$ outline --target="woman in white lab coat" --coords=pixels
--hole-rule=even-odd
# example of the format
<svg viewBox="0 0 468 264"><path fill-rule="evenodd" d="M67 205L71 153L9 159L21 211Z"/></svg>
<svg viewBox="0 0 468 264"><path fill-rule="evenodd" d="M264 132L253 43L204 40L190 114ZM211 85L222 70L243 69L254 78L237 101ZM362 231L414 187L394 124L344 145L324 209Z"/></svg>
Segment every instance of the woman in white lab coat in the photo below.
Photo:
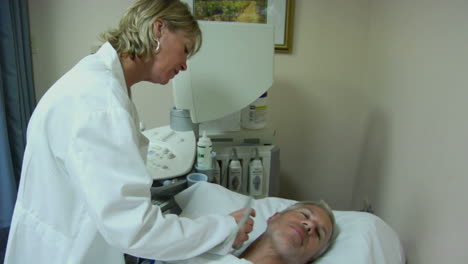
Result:
<svg viewBox="0 0 468 264"><path fill-rule="evenodd" d="M251 218L234 240L225 241L241 219L242 211L235 212L229 216L208 216L193 220L170 215L163 216L159 208L151 204L150 198L151 176L146 172L145 161L148 141L139 131L139 122L135 107L130 98L130 86L141 81L165 84L179 72L185 70L187 57L197 52L201 44L201 33L197 23L188 10L186 5L177 0L137 0L122 18L118 28L103 35L105 42L95 54L86 57L55 83L39 102L29 123L20 186L10 231L5 260L6 264L46 263L69 264L81 263L92 264L115 264L124 263L123 253L146 258L163 260L186 259L208 251L218 254L224 254L247 239L253 223Z"/></svg>

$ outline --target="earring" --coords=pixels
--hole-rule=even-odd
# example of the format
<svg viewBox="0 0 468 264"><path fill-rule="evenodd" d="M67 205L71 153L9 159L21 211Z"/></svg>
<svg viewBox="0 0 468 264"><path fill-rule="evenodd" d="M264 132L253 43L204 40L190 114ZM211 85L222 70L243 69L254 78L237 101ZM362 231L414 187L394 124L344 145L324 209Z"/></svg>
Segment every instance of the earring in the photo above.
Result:
<svg viewBox="0 0 468 264"><path fill-rule="evenodd" d="M156 46L154 50L154 52L156 55L159 51L160 47L160 42L159 38L155 38Z"/></svg>

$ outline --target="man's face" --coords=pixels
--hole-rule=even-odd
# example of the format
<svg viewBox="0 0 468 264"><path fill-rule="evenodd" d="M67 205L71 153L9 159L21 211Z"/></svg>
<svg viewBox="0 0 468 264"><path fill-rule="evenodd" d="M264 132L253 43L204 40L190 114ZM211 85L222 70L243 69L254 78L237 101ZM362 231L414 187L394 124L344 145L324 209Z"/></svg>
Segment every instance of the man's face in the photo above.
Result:
<svg viewBox="0 0 468 264"><path fill-rule="evenodd" d="M325 247L331 237L332 231L332 223L330 218L326 212L318 206L310 205L303 205L305 206L281 213L274 214L268 221L268 227L266 232L272 239L275 248L287 263L297 263L299 264L306 263L321 250Z"/></svg>

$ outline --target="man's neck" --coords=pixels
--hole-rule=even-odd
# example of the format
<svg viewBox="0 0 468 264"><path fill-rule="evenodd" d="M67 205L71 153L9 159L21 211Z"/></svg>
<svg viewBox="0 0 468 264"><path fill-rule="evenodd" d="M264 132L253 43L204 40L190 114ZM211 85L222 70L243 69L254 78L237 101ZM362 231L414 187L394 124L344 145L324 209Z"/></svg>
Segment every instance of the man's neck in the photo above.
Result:
<svg viewBox="0 0 468 264"><path fill-rule="evenodd" d="M288 264L278 253L269 241L265 237L261 236L250 245L240 256L240 257L245 259L255 264Z"/></svg>

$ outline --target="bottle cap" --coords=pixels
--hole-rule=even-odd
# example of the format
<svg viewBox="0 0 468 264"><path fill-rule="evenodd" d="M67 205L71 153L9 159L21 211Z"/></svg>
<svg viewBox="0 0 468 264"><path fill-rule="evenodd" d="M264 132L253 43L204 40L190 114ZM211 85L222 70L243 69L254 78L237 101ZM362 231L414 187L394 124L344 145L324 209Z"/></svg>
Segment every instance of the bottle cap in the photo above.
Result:
<svg viewBox="0 0 468 264"><path fill-rule="evenodd" d="M232 160L238 160L237 152L235 148L232 148L232 153L231 157L232 155Z"/></svg>
<svg viewBox="0 0 468 264"><path fill-rule="evenodd" d="M206 136L206 131L203 131L203 136L199 138L199 144L207 145L211 145L212 143L210 138Z"/></svg>
<svg viewBox="0 0 468 264"><path fill-rule="evenodd" d="M258 148L255 148L255 158L253 159L258 160L260 160L260 156L259 153Z"/></svg>

